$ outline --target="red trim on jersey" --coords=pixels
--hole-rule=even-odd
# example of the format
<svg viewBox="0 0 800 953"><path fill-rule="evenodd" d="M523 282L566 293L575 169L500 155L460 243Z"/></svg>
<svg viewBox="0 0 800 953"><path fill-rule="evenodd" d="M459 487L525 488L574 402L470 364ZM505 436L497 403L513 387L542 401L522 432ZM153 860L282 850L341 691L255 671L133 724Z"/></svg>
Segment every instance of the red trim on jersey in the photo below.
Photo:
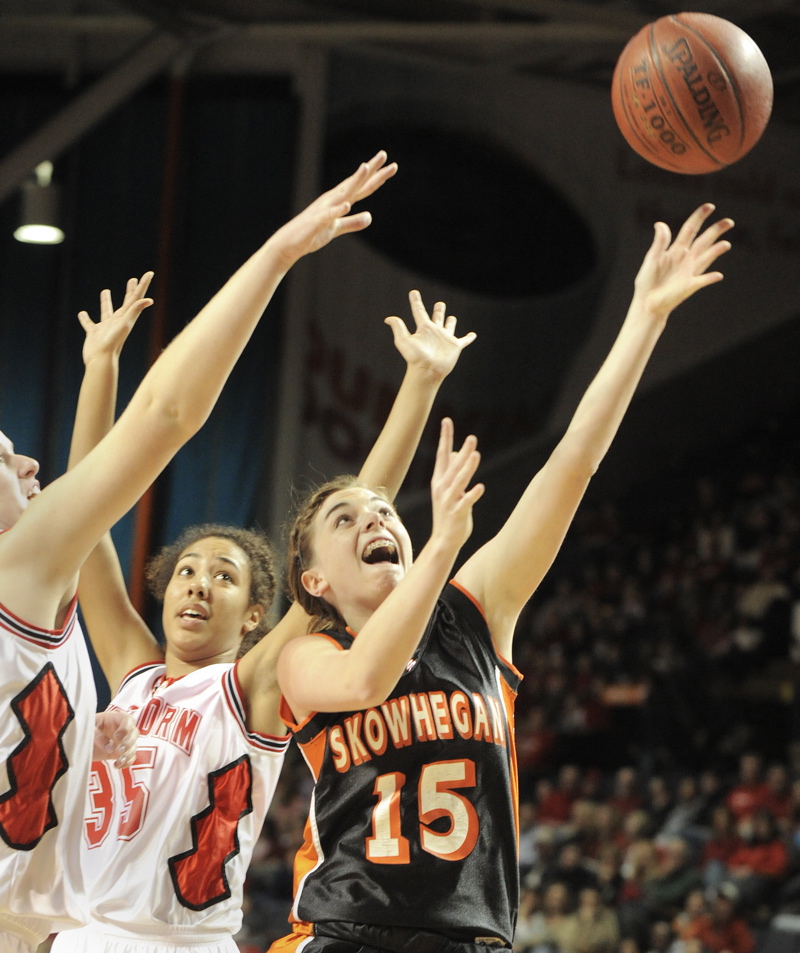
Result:
<svg viewBox="0 0 800 953"><path fill-rule="evenodd" d="M70 636L76 620L77 591L66 609L63 625L57 628L46 628L28 622L13 612L4 605L0 603L0 612L8 616L9 629L13 634L25 640L46 648L54 648L66 643ZM36 634L41 634L42 639L37 639Z"/></svg>
<svg viewBox="0 0 800 953"><path fill-rule="evenodd" d="M230 671L230 678L237 696L238 706L234 704L227 686L228 671L222 675L222 680L224 697L229 708L236 719L247 741L257 747L271 752L276 753L275 744L280 745L280 753L285 752L291 739L288 733L281 736L253 731L248 728L246 721L246 708L244 704L244 696L238 676L238 665L241 660L237 660Z"/></svg>
<svg viewBox="0 0 800 953"><path fill-rule="evenodd" d="M164 666L165 662L163 658L161 659L154 659L153 661L139 664L126 673L120 682L119 686L115 695L116 696L130 678L138 674L143 670L152 668L158 666Z"/></svg>

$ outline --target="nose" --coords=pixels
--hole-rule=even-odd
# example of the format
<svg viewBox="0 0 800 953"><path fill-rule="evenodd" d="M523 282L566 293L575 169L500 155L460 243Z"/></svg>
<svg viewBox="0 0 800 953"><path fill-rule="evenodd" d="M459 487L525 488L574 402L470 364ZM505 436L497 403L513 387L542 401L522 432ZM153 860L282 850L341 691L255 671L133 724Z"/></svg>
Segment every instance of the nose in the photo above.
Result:
<svg viewBox="0 0 800 953"><path fill-rule="evenodd" d="M39 463L34 459L23 455L19 455L19 459L18 472L21 478L30 478L35 477L39 470Z"/></svg>
<svg viewBox="0 0 800 953"><path fill-rule="evenodd" d="M382 527L385 525L383 517L379 512L372 511L368 511L365 520L365 528L368 530L378 527Z"/></svg>
<svg viewBox="0 0 800 953"><path fill-rule="evenodd" d="M199 573L190 578L188 592L201 598L205 598L209 591L208 581L206 575L203 573Z"/></svg>

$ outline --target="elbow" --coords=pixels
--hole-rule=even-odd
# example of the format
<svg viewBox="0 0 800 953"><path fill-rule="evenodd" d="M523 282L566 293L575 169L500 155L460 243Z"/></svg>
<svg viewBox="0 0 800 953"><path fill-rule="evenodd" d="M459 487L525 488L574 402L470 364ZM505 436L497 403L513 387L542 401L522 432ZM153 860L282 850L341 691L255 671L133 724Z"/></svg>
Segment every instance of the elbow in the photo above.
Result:
<svg viewBox="0 0 800 953"><path fill-rule="evenodd" d="M151 393L143 396L141 409L138 415L144 433L159 434L166 445L180 447L196 434L206 421L208 414L199 413L188 406L184 401L164 398Z"/></svg>
<svg viewBox="0 0 800 953"><path fill-rule="evenodd" d="M552 453L550 460L553 464L563 475L571 480L588 483L598 470L604 454L599 453L595 447L576 437L570 440L568 434L558 445Z"/></svg>
<svg viewBox="0 0 800 953"><path fill-rule="evenodd" d="M366 673L352 682L348 693L352 701L352 710L357 711L375 707L386 701L396 682L392 683L385 672L373 673Z"/></svg>

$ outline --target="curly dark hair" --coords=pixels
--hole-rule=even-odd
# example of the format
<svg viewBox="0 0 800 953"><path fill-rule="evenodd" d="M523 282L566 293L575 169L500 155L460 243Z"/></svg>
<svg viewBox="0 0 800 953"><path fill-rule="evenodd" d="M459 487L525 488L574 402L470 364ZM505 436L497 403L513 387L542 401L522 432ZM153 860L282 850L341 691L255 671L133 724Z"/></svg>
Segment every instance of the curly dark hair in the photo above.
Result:
<svg viewBox="0 0 800 953"><path fill-rule="evenodd" d="M208 523L190 527L184 530L172 544L164 547L149 562L147 568L147 580L151 593L159 602L163 602L164 594L182 553L191 545L200 540L213 537L229 540L238 546L248 557L251 575L250 594L250 603L262 606L264 612L257 626L244 636L237 657L241 657L263 638L269 630L268 614L276 594L276 576L272 549L265 535L259 530Z"/></svg>
<svg viewBox="0 0 800 953"><path fill-rule="evenodd" d="M296 506L296 513L288 535L286 584L290 598L298 603L313 619L308 631L316 631L337 627L345 628L345 623L336 609L322 598L312 596L302 585L302 573L311 565L313 557L312 536L312 526L315 518L325 500L335 492L351 488L363 488L377 493L390 502L383 489L370 486L353 475L343 475L335 478L310 491Z"/></svg>

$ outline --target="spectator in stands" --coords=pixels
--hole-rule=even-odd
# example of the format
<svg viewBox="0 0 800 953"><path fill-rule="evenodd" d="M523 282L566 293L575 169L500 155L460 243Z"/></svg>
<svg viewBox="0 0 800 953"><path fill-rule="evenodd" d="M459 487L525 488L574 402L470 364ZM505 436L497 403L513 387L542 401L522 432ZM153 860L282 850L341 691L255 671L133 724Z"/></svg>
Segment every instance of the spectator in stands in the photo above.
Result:
<svg viewBox="0 0 800 953"><path fill-rule="evenodd" d="M597 876L589 867L578 843L573 841L565 844L560 849L556 863L546 870L542 877L541 886L543 890L547 890L550 885L556 883L565 884L572 896L577 897L582 889L597 886Z"/></svg>
<svg viewBox="0 0 800 953"><path fill-rule="evenodd" d="M618 847L610 843L606 843L599 852L596 863L596 869L597 885L602 903L611 907L616 907L620 897L624 881L622 873L622 853Z"/></svg>
<svg viewBox="0 0 800 953"><path fill-rule="evenodd" d="M737 830L735 818L725 803L720 803L714 808L711 818L711 829L710 836L703 848L700 859L700 866L704 885L708 888L715 888L725 877L728 867L729 858L743 845L743 841Z"/></svg>
<svg viewBox="0 0 800 953"><path fill-rule="evenodd" d="M755 953L755 938L746 921L737 914L738 893L732 884L722 884L713 894L710 912L699 918L688 931L687 940L696 939L708 953Z"/></svg>
<svg viewBox="0 0 800 953"><path fill-rule="evenodd" d="M698 821L704 806L704 802L698 790L698 785L695 777L687 773L679 781L674 805L667 814L658 832L658 836L667 839L678 836L684 836L695 842L702 838L698 826Z"/></svg>
<svg viewBox="0 0 800 953"><path fill-rule="evenodd" d="M658 834L661 830L666 819L674 805L673 797L665 778L660 775L652 775L648 783L648 795L646 809L651 819L653 832Z"/></svg>
<svg viewBox="0 0 800 953"><path fill-rule="evenodd" d="M772 815L767 810L758 810L750 819L740 823L739 829L744 841L728 858L726 879L734 883L742 907L750 910L763 903L769 903L774 896L781 880L788 871L788 856L786 847L779 835Z"/></svg>
<svg viewBox="0 0 800 953"><path fill-rule="evenodd" d="M701 886L701 878L699 872L694 864L689 844L683 838L675 838L663 844L655 874L646 880L643 885L644 900L650 916L671 921L681 910L689 893Z"/></svg>
<svg viewBox="0 0 800 953"><path fill-rule="evenodd" d="M739 783L729 791L726 800L727 805L738 822L745 818L752 816L762 806L770 791L762 778L762 758L758 753L751 751L741 755L739 763Z"/></svg>
<svg viewBox="0 0 800 953"><path fill-rule="evenodd" d="M513 953L528 953L545 945L545 923L542 911L541 896L538 891L530 887L525 887L521 890L518 916L513 943Z"/></svg>
<svg viewBox="0 0 800 953"><path fill-rule="evenodd" d="M552 883L544 893L541 910L533 913L526 921L527 953L559 953L563 948L563 940L571 908L572 901L568 888L562 883Z"/></svg>
<svg viewBox="0 0 800 953"><path fill-rule="evenodd" d="M586 888L580 891L577 909L568 919L563 931L561 940L563 953L616 953L620 935L618 919L615 912L603 904L598 889Z"/></svg>
<svg viewBox="0 0 800 953"><path fill-rule="evenodd" d="M782 831L787 831L793 802L793 794L786 766L779 762L774 762L768 766L765 778L767 792L762 806L770 812Z"/></svg>
<svg viewBox="0 0 800 953"><path fill-rule="evenodd" d="M701 889L691 890L687 896L682 909L672 921L672 929L677 941L684 941L692 937L696 922L709 912L705 892Z"/></svg>
<svg viewBox="0 0 800 953"><path fill-rule="evenodd" d="M635 768L626 765L616 772L613 792L608 802L624 817L634 811L643 807L643 802L638 790L638 777Z"/></svg>
<svg viewBox="0 0 800 953"><path fill-rule="evenodd" d="M571 816L573 806L579 794L580 774L579 769L574 765L568 764L561 767L559 772L557 785L548 789L543 788L538 804L538 817L540 823L558 826L565 825Z"/></svg>
<svg viewBox="0 0 800 953"><path fill-rule="evenodd" d="M674 940L673 932L669 922L662 920L657 920L652 923L650 931L648 953L668 953Z"/></svg>

